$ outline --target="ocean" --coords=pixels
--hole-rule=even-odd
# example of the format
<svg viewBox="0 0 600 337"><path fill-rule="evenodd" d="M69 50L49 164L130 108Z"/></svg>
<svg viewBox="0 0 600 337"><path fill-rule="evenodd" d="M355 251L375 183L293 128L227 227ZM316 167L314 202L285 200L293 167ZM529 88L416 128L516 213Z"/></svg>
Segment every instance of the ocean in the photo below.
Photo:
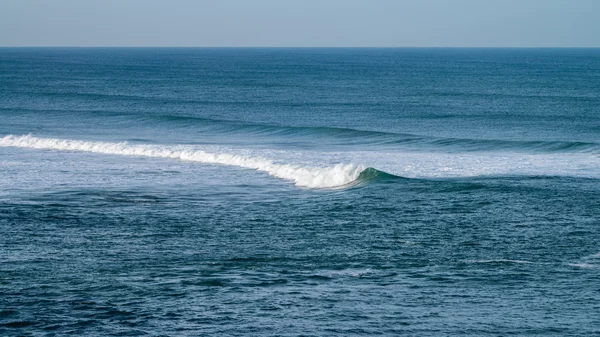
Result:
<svg viewBox="0 0 600 337"><path fill-rule="evenodd" d="M345 336L360 335L457 336L600 336L600 49L290 48L0 48L0 335L15 336L216 336Z"/></svg>

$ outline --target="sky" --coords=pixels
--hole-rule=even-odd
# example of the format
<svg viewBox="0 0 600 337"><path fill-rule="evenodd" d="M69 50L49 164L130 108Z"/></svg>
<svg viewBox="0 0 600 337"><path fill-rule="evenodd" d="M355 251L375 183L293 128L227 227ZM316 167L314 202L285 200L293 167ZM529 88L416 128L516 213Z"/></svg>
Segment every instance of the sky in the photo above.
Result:
<svg viewBox="0 0 600 337"><path fill-rule="evenodd" d="M263 47L600 47L600 0L0 0L0 46L116 46Z"/></svg>

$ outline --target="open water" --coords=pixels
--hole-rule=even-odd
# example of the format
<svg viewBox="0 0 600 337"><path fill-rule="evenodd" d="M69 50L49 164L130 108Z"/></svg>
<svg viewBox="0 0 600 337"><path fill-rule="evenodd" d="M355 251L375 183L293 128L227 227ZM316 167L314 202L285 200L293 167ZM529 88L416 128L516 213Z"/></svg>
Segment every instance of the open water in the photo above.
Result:
<svg viewBox="0 0 600 337"><path fill-rule="evenodd" d="M136 49L0 48L0 335L180 336L225 335L298 336L404 335L417 336L475 335L582 336L600 335L600 49Z"/></svg>

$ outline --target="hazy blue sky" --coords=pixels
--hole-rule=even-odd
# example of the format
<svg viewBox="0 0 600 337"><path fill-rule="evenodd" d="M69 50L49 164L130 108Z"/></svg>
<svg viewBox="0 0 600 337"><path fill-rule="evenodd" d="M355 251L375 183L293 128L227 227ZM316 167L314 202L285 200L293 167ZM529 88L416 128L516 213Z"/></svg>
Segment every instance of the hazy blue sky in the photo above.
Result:
<svg viewBox="0 0 600 337"><path fill-rule="evenodd" d="M600 0L167 0L0 0L0 46L486 46L532 46L583 46L600 47Z"/></svg>

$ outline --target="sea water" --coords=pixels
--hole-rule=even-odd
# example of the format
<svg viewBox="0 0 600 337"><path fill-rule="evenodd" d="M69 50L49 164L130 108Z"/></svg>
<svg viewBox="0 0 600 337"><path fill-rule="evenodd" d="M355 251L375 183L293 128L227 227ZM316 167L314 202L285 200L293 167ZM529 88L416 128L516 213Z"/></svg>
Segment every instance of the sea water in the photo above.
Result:
<svg viewBox="0 0 600 337"><path fill-rule="evenodd" d="M0 335L221 335L324 336L335 335L479 335L586 336L600 333L600 49L410 49L10 48L0 49Z"/></svg>

